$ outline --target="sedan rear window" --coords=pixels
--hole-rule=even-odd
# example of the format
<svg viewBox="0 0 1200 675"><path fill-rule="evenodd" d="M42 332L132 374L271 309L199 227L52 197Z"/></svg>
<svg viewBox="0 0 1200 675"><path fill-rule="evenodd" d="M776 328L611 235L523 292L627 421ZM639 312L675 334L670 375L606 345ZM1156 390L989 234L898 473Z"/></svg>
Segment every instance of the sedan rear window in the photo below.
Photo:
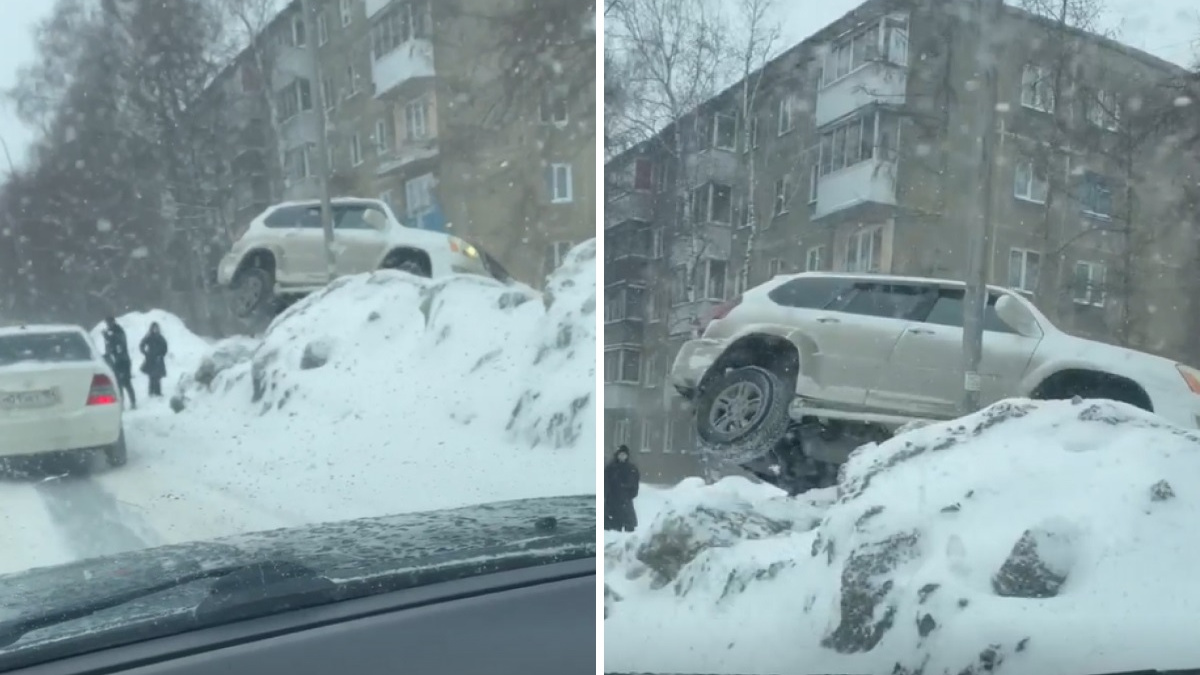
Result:
<svg viewBox="0 0 1200 675"><path fill-rule="evenodd" d="M79 333L65 332L30 333L0 336L0 366L10 365L22 362L63 362L90 361L93 357L92 349L87 340Z"/></svg>

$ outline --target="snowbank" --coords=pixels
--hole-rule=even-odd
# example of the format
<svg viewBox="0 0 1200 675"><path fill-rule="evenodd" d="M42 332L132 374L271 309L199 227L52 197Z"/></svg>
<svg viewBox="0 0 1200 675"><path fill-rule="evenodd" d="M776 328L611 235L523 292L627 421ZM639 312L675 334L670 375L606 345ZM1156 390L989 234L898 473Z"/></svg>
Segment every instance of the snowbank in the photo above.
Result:
<svg viewBox="0 0 1200 675"><path fill-rule="evenodd" d="M595 493L595 246L590 241L575 248L550 279L547 294L467 275L429 281L391 270L344 278L290 307L273 322L261 339L237 338L216 343L194 359L192 369L174 393L178 415L161 407L129 415L130 465L95 477L122 502L137 505L124 520L139 524L148 538L163 543L279 526L457 506L503 499Z"/></svg>
<svg viewBox="0 0 1200 675"><path fill-rule="evenodd" d="M1193 582L1200 556L1200 434L1173 427L1146 412L1111 402L1003 402L960 420L913 430L882 444L864 446L850 459L839 486L792 499L725 480L711 487L688 483L672 491L663 508L636 533L606 536L606 668L618 671L734 673L803 672L979 673L997 668L1026 673L1100 673L1156 668L1191 668L1200 663L1200 648L1190 627L1200 609L1200 587Z"/></svg>

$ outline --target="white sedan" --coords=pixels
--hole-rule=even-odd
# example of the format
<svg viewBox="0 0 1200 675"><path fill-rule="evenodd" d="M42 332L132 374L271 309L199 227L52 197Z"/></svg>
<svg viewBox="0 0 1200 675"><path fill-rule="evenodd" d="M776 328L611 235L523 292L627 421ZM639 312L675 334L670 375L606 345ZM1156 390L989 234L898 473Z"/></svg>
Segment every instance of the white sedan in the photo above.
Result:
<svg viewBox="0 0 1200 675"><path fill-rule="evenodd" d="M110 467L126 464L127 455L122 426L123 403L114 373L94 347L88 335L81 327L68 325L27 325L14 327L0 327L0 458L70 452L90 455L97 451L103 452Z"/></svg>

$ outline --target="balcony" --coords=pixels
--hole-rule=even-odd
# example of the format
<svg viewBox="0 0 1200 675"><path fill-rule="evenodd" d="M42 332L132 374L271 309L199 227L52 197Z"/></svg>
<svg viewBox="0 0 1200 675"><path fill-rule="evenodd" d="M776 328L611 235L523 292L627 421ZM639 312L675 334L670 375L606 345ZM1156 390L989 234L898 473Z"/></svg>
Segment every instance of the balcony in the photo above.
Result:
<svg viewBox="0 0 1200 675"><path fill-rule="evenodd" d="M610 227L632 220L647 222L653 222L656 195L648 191L629 191L617 196L607 206L605 211L606 221Z"/></svg>
<svg viewBox="0 0 1200 675"><path fill-rule="evenodd" d="M892 206L896 205L896 165L893 161L870 159L823 176L819 180L817 188L817 202L813 218L818 219L864 204L876 204Z"/></svg>
<svg viewBox="0 0 1200 675"><path fill-rule="evenodd" d="M411 39L404 42L372 63L372 77L376 98L396 98L412 85L435 77L433 44L429 39Z"/></svg>
<svg viewBox="0 0 1200 675"><path fill-rule="evenodd" d="M430 164L435 163L439 155L439 148L437 138L418 141L404 141L394 148L382 154L379 158L379 162L376 172L377 177L397 173L426 173Z"/></svg>
<svg viewBox="0 0 1200 675"><path fill-rule="evenodd" d="M739 157L733 152L712 148L691 154L685 162L686 175L689 182L693 183L714 182L729 185L736 183L740 168Z"/></svg>
<svg viewBox="0 0 1200 675"><path fill-rule="evenodd" d="M818 93L815 116L816 127L821 127L864 107L875 104L897 106L905 104L907 85L907 69L884 62L878 61L866 65L827 86Z"/></svg>
<svg viewBox="0 0 1200 675"><path fill-rule="evenodd" d="M315 112L311 110L301 112L282 122L279 131L281 137L280 141L282 146L291 148L303 145L307 143L316 144L318 140L318 125Z"/></svg>
<svg viewBox="0 0 1200 675"><path fill-rule="evenodd" d="M282 45L277 47L274 56L272 66L271 87L276 90L298 78L310 78L313 68L310 54L307 49Z"/></svg>

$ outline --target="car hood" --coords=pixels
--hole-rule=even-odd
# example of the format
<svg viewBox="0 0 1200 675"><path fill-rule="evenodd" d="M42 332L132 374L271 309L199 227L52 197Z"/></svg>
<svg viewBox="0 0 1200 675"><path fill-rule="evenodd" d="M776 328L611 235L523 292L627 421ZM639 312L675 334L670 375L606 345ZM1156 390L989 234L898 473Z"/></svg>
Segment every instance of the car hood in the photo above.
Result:
<svg viewBox="0 0 1200 675"><path fill-rule="evenodd" d="M1166 358L1128 348L1107 344L1059 332L1052 334L1047 334L1045 340L1056 354L1070 355L1069 360L1079 365L1099 367L1116 375L1123 376L1156 389L1170 391L1174 388L1182 393L1189 393L1176 367L1176 362Z"/></svg>
<svg viewBox="0 0 1200 675"><path fill-rule="evenodd" d="M367 579L377 576L518 556L534 565L565 558L595 557L596 505L595 496L571 496L507 501L460 508L316 524L128 552L0 576L0 622L12 622L53 613L217 569L268 561L288 561L302 565L334 582ZM37 630L0 653L177 613L191 611L207 594L207 583L194 583L89 616Z"/></svg>

